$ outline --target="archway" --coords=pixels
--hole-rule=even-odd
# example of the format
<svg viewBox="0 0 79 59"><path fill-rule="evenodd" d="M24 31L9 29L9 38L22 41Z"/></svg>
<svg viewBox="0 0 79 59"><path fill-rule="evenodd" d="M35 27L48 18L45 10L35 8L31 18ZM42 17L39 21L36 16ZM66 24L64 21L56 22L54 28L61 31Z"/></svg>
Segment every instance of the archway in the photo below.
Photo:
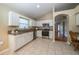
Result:
<svg viewBox="0 0 79 59"><path fill-rule="evenodd" d="M62 41L67 41L68 37L68 27L69 29L68 24L69 24L68 21L68 15L64 14L60 14L56 16L55 19L55 40Z"/></svg>

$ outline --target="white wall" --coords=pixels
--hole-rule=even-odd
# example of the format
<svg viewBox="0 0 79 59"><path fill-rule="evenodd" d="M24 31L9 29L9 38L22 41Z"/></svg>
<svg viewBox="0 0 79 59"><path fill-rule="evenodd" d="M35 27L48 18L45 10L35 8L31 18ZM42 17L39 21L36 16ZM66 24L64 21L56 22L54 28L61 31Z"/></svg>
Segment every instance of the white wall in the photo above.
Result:
<svg viewBox="0 0 79 59"><path fill-rule="evenodd" d="M52 13L53 12L50 12L42 16L36 21L36 25L38 26L42 26L43 23L49 23L50 26L53 26Z"/></svg>
<svg viewBox="0 0 79 59"><path fill-rule="evenodd" d="M53 26L53 21L48 19L49 20L39 20L36 22L36 26L42 26L43 23L49 23L50 26Z"/></svg>
<svg viewBox="0 0 79 59"><path fill-rule="evenodd" d="M0 37L3 39L0 39L4 42L3 43L0 47L0 51L1 51L8 48L8 15L9 9L4 6L1 6L0 4Z"/></svg>
<svg viewBox="0 0 79 59"><path fill-rule="evenodd" d="M76 8L68 10L60 11L61 12L56 12L52 15L54 15L54 22L55 20L55 16L62 14L64 14L68 15L68 21L69 25L68 23L69 28L68 26L68 31L72 30L73 31L79 32L79 27L76 26L76 22L75 15L77 13L79 13L79 4ZM68 41L71 41L70 38L69 34L68 37ZM54 30L55 30L55 29L54 28Z"/></svg>

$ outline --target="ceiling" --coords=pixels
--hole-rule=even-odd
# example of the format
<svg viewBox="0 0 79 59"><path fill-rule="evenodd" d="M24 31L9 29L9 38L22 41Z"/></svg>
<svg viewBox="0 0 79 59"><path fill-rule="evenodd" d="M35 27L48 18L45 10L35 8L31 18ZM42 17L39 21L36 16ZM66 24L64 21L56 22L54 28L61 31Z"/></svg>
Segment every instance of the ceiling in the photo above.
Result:
<svg viewBox="0 0 79 59"><path fill-rule="evenodd" d="M59 11L71 9L75 8L78 4L79 3L63 3L59 4L60 3L56 4L55 5L55 11Z"/></svg>
<svg viewBox="0 0 79 59"><path fill-rule="evenodd" d="M14 11L22 14L28 17L37 19L43 15L47 14L48 12L52 11L53 6L55 6L55 10L56 12L59 11L70 9L74 8L79 4L75 3L70 3L72 4L68 3L62 3L64 4L60 3L3 3L1 4L4 5L10 8ZM40 8L35 7L37 6L37 4L41 5L40 6Z"/></svg>

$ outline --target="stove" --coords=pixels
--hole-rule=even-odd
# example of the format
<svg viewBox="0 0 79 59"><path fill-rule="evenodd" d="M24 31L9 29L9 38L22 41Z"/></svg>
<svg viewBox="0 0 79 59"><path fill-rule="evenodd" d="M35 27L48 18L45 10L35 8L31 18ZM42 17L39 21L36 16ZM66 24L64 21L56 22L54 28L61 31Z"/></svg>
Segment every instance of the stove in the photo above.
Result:
<svg viewBox="0 0 79 59"><path fill-rule="evenodd" d="M49 25L50 24L47 23L43 24L42 35L43 36L48 36L49 38Z"/></svg>
<svg viewBox="0 0 79 59"><path fill-rule="evenodd" d="M49 36L49 29L43 29L42 32L42 36Z"/></svg>

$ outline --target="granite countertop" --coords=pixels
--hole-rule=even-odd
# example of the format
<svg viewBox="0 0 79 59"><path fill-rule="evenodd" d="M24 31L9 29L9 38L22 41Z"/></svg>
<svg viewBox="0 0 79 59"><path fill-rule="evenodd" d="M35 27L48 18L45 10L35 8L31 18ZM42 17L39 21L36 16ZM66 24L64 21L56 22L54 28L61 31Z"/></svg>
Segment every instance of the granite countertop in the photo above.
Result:
<svg viewBox="0 0 79 59"><path fill-rule="evenodd" d="M10 31L9 29L8 34L13 35L18 35L29 32L33 32L34 30L34 32L39 30L43 30L42 27L31 27L33 28L23 29L17 29L13 30L13 34L11 29ZM53 28L51 26L50 31L53 31ZM37 28L37 29L36 30L36 28Z"/></svg>
<svg viewBox="0 0 79 59"><path fill-rule="evenodd" d="M24 33L31 32L34 30L32 29L27 29L19 30L21 29L17 30L14 30L14 33L11 32L13 31L8 31L8 34L13 35L19 35Z"/></svg>
<svg viewBox="0 0 79 59"><path fill-rule="evenodd" d="M41 29L37 29L37 31L39 30L43 30ZM51 31L53 31L53 29L48 30Z"/></svg>

